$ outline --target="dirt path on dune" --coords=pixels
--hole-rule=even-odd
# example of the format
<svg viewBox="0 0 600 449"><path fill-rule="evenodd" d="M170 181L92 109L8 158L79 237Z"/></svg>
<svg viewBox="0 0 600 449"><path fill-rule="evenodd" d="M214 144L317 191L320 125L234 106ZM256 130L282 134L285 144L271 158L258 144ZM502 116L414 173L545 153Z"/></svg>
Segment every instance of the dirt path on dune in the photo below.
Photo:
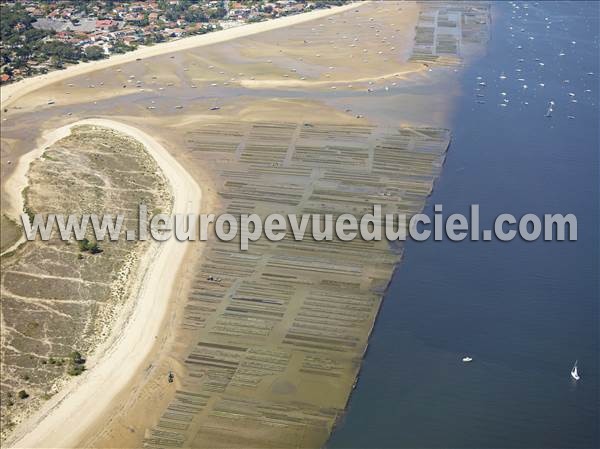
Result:
<svg viewBox="0 0 600 449"><path fill-rule="evenodd" d="M184 258L188 245L173 238L163 242L157 243L138 274L136 294L126 321L115 325L112 338L107 339L112 344L101 347L94 355L89 371L69 384L39 411L17 428L9 445L13 447L75 447L86 431L111 406L113 401L142 367L144 360L152 348L166 313L178 270ZM79 125L95 125L110 128L137 140L145 146L148 152L156 161L170 184L174 201L172 213L196 213L200 210L201 194L200 187L177 161L170 155L166 149L145 133L135 128L115 121L102 119L91 119L77 122L57 130L49 135L55 141L69 134L71 127ZM45 145L54 143L46 139Z"/></svg>

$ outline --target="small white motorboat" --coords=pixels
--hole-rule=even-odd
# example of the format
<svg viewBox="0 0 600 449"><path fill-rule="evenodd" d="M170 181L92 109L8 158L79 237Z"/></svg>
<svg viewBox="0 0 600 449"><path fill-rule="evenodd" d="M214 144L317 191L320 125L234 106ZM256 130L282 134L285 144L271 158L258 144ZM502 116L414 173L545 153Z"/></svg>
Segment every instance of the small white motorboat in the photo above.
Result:
<svg viewBox="0 0 600 449"><path fill-rule="evenodd" d="M470 357L466 356L462 358L462 362L463 362L467 363L472 361L473 359Z"/></svg>
<svg viewBox="0 0 600 449"><path fill-rule="evenodd" d="M577 361L576 361L570 373L572 378L577 381L581 378L580 377L578 373L577 366Z"/></svg>

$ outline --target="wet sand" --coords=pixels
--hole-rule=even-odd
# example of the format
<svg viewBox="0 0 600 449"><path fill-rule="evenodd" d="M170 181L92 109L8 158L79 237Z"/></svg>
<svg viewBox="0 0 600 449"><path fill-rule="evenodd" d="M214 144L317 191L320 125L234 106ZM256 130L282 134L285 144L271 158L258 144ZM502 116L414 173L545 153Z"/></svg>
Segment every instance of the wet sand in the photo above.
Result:
<svg viewBox="0 0 600 449"><path fill-rule="evenodd" d="M71 66L64 70L52 72L46 75L26 79L3 87L1 91L1 107L7 107L22 96L56 82L104 68L126 63L141 58L145 58L167 53L170 53L239 38L276 29L282 27L286 27L323 17L356 7L356 5L351 4L334 8L317 10L307 13L242 26L198 36L194 36L150 47L143 47L131 52L120 55L115 55L105 60L89 62Z"/></svg>
<svg viewBox="0 0 600 449"><path fill-rule="evenodd" d="M338 210L348 206L346 196L357 198L352 205L357 212L385 196L392 210L420 211L443 162L449 135L443 128L454 96L459 94L453 69L409 61L420 7L413 2L356 5L339 14L242 39L113 66L60 81L23 96L10 104L3 140L14 142L5 158L26 153L40 128L53 129L86 117L104 117L133 126L151 136L181 163L203 189L203 212L265 212L293 206L289 211ZM356 378L383 292L400 255L385 245L368 248L345 246L333 259L310 246L260 245L248 254L240 254L231 247L208 241L187 256L160 332L145 365L90 426L78 432L78 445L101 447L133 447L171 444L198 447L314 447L322 445L342 413ZM245 295L266 303L247 311L251 324L229 308L246 308ZM347 329L344 313L344 307L360 311L360 320ZM319 336L303 321L306 314L325 323ZM165 378L170 369L176 373L175 385L167 386ZM217 271L222 284L207 283L207 277ZM322 349L297 344L317 338ZM219 360L218 367L197 363L208 358ZM276 279L280 275L290 276L296 269L298 281ZM304 262L300 267L286 266L292 259ZM3 175L12 170L3 163ZM230 367L235 363L239 367L232 375ZM292 258L284 262L281 251Z"/></svg>

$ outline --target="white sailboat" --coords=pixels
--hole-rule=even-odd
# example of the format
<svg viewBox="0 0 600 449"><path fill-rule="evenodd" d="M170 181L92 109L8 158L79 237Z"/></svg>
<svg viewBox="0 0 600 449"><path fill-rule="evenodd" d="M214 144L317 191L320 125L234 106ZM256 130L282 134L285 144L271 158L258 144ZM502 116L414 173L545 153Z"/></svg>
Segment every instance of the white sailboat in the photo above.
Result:
<svg viewBox="0 0 600 449"><path fill-rule="evenodd" d="M573 379L577 381L578 379L579 381L580 377L578 374L577 365L577 361L576 361L571 371L571 375Z"/></svg>

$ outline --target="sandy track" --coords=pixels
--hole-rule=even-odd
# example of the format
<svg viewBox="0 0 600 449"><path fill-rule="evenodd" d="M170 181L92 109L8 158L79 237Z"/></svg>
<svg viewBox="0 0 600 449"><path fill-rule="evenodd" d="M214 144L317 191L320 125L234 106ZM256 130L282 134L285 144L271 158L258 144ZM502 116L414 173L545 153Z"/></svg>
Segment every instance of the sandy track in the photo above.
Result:
<svg viewBox="0 0 600 449"><path fill-rule="evenodd" d="M13 447L75 447L80 441L86 430L100 418L120 391L124 389L139 370L143 369L142 364L153 346L166 312L169 299L173 289L178 268L183 260L188 245L173 238L161 243L155 243L155 251L141 276L137 297L133 298L134 304L127 320L122 327L113 329L114 339L109 339L113 344L102 348L94 355L89 371L74 379L38 412L19 426L8 443ZM133 127L114 121L102 119L91 119L79 121L61 128L46 136L44 147L69 134L71 127L86 124L107 127L132 137L142 143L161 168L171 187L174 200L172 213L198 213L200 209L201 191L198 185L179 163L164 148L148 135Z"/></svg>
<svg viewBox="0 0 600 449"><path fill-rule="evenodd" d="M6 108L16 100L24 95L53 83L83 74L132 61L138 58L146 58L206 45L210 45L305 22L325 17L358 7L366 2L359 4L352 3L347 5L317 10L306 13L250 24L197 36L193 36L149 47L143 47L129 53L112 56L108 59L79 64L71 66L66 69L30 78L0 88L0 103L2 108Z"/></svg>

